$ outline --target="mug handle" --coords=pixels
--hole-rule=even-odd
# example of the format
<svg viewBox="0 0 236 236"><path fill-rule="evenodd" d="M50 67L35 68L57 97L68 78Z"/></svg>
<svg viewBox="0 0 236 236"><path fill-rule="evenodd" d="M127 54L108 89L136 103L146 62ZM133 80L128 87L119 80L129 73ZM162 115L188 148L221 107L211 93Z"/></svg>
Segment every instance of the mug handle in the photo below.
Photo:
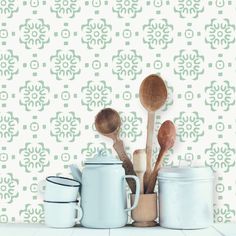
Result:
<svg viewBox="0 0 236 236"><path fill-rule="evenodd" d="M41 180L38 184L38 192L39 192L41 196L44 196L46 184L46 180Z"/></svg>
<svg viewBox="0 0 236 236"><path fill-rule="evenodd" d="M79 222L83 216L83 211L81 207L77 205L76 208L76 212L77 212L75 220L75 223L79 223Z"/></svg>
<svg viewBox="0 0 236 236"><path fill-rule="evenodd" d="M131 178L135 180L136 185L135 198L133 206L129 207L131 208L126 208L125 211L130 211L137 207L140 195L140 185L139 178L137 176L133 175L126 175L122 178L128 179L126 178Z"/></svg>

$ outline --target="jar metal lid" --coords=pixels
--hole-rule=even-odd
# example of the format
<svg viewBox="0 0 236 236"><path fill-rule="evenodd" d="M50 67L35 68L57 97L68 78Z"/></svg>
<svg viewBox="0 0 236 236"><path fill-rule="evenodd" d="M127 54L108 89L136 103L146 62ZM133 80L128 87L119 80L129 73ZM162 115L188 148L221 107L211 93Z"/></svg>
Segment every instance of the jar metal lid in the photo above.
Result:
<svg viewBox="0 0 236 236"><path fill-rule="evenodd" d="M214 177L212 170L208 167L203 167L201 166L197 167L162 167L158 173L158 179L169 179L174 180L172 179L189 180L200 180L213 179Z"/></svg>

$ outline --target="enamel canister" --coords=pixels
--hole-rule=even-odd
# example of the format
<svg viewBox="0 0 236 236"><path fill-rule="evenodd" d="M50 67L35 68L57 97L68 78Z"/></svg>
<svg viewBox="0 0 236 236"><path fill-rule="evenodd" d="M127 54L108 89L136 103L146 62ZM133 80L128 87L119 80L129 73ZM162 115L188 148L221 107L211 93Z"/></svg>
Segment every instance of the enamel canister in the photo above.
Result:
<svg viewBox="0 0 236 236"><path fill-rule="evenodd" d="M197 229L209 227L213 222L213 174L210 168L206 167L174 167L170 168L161 168L158 174L159 209L160 222L160 226L168 228L179 229Z"/></svg>
<svg viewBox="0 0 236 236"><path fill-rule="evenodd" d="M115 228L124 226L127 224L128 216L128 212L136 207L138 203L140 191L140 186L138 178L132 175L125 175L125 172L122 166L122 162L119 160L110 156L104 155L106 156L99 154L93 158L86 159L84 168L82 174L81 206L84 213L80 223L84 226L91 228ZM135 202L131 208L127 208L126 179L131 178L135 180L136 184Z"/></svg>

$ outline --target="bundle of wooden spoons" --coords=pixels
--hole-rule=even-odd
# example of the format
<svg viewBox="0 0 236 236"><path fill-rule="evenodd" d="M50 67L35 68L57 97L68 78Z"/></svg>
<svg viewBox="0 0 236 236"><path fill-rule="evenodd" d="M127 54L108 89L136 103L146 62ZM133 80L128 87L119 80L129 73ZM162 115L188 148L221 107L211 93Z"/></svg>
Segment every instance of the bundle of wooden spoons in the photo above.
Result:
<svg viewBox="0 0 236 236"><path fill-rule="evenodd" d="M144 174L144 191L147 188L152 170L152 165L151 167L152 159L152 151L153 135L154 129L155 111L159 109L165 102L167 99L167 89L164 82L160 76L153 74L151 74L144 79L140 86L140 87L139 93L140 101L143 106L148 112L147 132L146 141L146 170Z"/></svg>
<svg viewBox="0 0 236 236"><path fill-rule="evenodd" d="M164 104L167 99L167 89L163 80L159 75L151 74L142 81L139 92L141 103L148 112L147 130L146 149L139 149L134 152L134 166L125 151L123 142L119 137L119 133L121 122L118 112L113 109L109 108L102 109L97 115L95 119L95 125L98 132L112 139L114 143L113 146L123 164L123 166L127 175L136 175L140 178L141 193L153 193L155 188L156 180L163 158L166 153L174 144L176 133L174 124L168 120L162 124L158 133L158 141L160 146L160 150L153 170L152 167L152 147L154 128L155 112ZM133 180L129 179L127 182L133 194L135 191L135 184Z"/></svg>

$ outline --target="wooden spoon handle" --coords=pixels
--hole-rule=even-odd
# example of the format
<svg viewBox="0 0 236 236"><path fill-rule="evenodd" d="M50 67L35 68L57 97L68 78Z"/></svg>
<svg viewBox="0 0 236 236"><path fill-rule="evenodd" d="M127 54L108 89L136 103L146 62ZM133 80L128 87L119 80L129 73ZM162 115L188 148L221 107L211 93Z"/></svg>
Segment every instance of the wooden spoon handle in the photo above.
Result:
<svg viewBox="0 0 236 236"><path fill-rule="evenodd" d="M150 176L149 181L147 188L145 192L145 194L152 193L153 193L156 183L156 181L159 169L160 169L163 158L167 150L165 149L160 149L155 165L153 170Z"/></svg>
<svg viewBox="0 0 236 236"><path fill-rule="evenodd" d="M116 140L113 145L113 146L117 153L119 157L119 158L123 163L122 165L125 171L125 174L128 175L135 175L136 177L136 174L133 168L133 165L131 161L127 155L124 149L123 141L121 140ZM136 189L136 184L134 180L132 179L126 179L128 184L130 188L132 193L135 193Z"/></svg>
<svg viewBox="0 0 236 236"><path fill-rule="evenodd" d="M145 170L146 170L146 153L145 149L137 149L139 150L135 150L133 154L133 166L134 170L136 173L139 179L140 183L140 193L143 194L144 192L143 178Z"/></svg>
<svg viewBox="0 0 236 236"><path fill-rule="evenodd" d="M150 173L151 175L152 165L152 148L153 138L154 126L155 116L155 112L148 112L147 132L146 145L146 156L147 160L146 165L146 170L144 176L144 189L146 189L149 181Z"/></svg>

